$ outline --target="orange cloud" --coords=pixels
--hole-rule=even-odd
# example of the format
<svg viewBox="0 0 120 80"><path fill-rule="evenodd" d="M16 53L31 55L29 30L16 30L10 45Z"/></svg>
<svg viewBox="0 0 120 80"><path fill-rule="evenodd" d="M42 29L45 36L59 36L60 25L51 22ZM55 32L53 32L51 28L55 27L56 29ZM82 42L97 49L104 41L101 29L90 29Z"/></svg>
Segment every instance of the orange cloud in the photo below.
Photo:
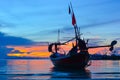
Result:
<svg viewBox="0 0 120 80"><path fill-rule="evenodd" d="M11 47L15 49L13 50L19 50L21 52L26 52L39 51L43 51L47 50L47 46L28 46L30 47L22 46L7 46L8 48L12 48Z"/></svg>
<svg viewBox="0 0 120 80"><path fill-rule="evenodd" d="M47 46L28 46L30 47L22 46L8 46L8 48L14 48L14 49L10 54L9 52L8 56L12 56L23 57L46 57L50 56L50 54L47 50ZM19 50L21 52L23 53L11 53L15 51L15 50Z"/></svg>

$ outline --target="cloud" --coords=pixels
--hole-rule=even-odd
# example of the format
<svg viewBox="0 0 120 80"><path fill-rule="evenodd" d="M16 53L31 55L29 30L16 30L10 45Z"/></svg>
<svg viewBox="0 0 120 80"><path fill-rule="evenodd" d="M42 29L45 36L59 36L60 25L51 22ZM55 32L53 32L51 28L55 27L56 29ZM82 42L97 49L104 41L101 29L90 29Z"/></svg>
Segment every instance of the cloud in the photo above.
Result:
<svg viewBox="0 0 120 80"><path fill-rule="evenodd" d="M116 23L120 22L120 19L113 19L115 20L104 21L96 23L83 25L80 26L81 29L85 29L89 28L100 27L103 25L108 25L109 24ZM66 26L59 28L60 29L60 33L63 34L74 35L74 27L71 25L66 25ZM46 31L48 32L44 31L39 32L40 35L42 32L44 35L53 34L57 34L58 33L58 28L56 29L54 29L50 30L52 29L48 30ZM34 34L37 35L38 33ZM78 27L79 27L79 26L78 25ZM116 34L115 33L115 35L116 35Z"/></svg>
<svg viewBox="0 0 120 80"><path fill-rule="evenodd" d="M83 25L80 26L81 29L92 28L98 26L96 27L101 27L102 25L113 24L111 23L116 23L120 22L120 19L115 19L113 20L107 21L96 23L91 24ZM70 31L74 29L74 28L70 26L66 26L61 29L65 31ZM79 27L79 26L78 25L78 27Z"/></svg>
<svg viewBox="0 0 120 80"><path fill-rule="evenodd" d="M22 53L24 52L20 52L19 50L12 50L11 53Z"/></svg>
<svg viewBox="0 0 120 80"><path fill-rule="evenodd" d="M120 22L120 19L114 19L116 20L112 20L103 22L91 24L81 26L81 28L86 28L99 26L104 25L115 23Z"/></svg>
<svg viewBox="0 0 120 80"><path fill-rule="evenodd" d="M115 40L120 40L120 38L116 38Z"/></svg>
<svg viewBox="0 0 120 80"><path fill-rule="evenodd" d="M60 28L52 29L53 30L50 29L46 31L45 30L40 32L39 33L39 34L42 33L45 35L52 34L56 34L57 35L58 34L58 30L60 30L60 36L64 35L62 34L67 35L65 34L70 35L70 34L74 35L74 27L68 25ZM38 34L38 33L37 32L37 34Z"/></svg>
<svg viewBox="0 0 120 80"><path fill-rule="evenodd" d="M102 43L103 45L103 43L105 40L106 39L102 39L98 38L100 39L94 38L89 38L88 46L100 46Z"/></svg>
<svg viewBox="0 0 120 80"><path fill-rule="evenodd" d="M30 45L34 43L34 42L28 39L27 39L20 37L8 36L7 34L0 32L0 46L13 45Z"/></svg>
<svg viewBox="0 0 120 80"><path fill-rule="evenodd" d="M12 23L3 21L4 20L0 20L0 28L4 28L8 27L6 28L10 27L14 27L16 26Z"/></svg>
<svg viewBox="0 0 120 80"><path fill-rule="evenodd" d="M7 57L7 53L9 53L13 50L15 49L13 48L8 48L5 46L1 46L0 49L0 59L3 59Z"/></svg>
<svg viewBox="0 0 120 80"><path fill-rule="evenodd" d="M7 58L7 54L14 50L14 48L9 48L5 46L12 45L31 45L35 43L36 42L31 41L31 40L19 37L10 36L4 33L0 32L0 59ZM14 53L16 52L20 52L18 51L14 51Z"/></svg>

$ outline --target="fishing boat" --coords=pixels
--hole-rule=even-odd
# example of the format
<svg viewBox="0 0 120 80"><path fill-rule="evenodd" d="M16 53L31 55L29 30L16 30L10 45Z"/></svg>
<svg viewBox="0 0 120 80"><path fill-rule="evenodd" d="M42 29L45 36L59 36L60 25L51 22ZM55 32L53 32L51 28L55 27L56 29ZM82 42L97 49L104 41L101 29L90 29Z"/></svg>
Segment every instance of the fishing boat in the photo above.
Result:
<svg viewBox="0 0 120 80"><path fill-rule="evenodd" d="M70 15L71 13L72 19L72 25L74 26L75 38L72 39L62 43L60 41L58 42L53 43L49 44L48 49L48 51L52 53L50 56L50 59L55 67L68 68L72 68L76 69L74 68L84 69L89 66L91 65L90 56L88 50L88 49L92 48L105 47L110 47L111 52L113 50L113 46L118 42L114 40L110 45L98 46L94 46L90 47L89 45L89 47L87 46L88 42L88 39L86 42L85 40L81 38L80 34L81 34L79 29L78 28L75 17L72 6L70 3L69 10ZM59 47L57 46L64 45L69 42L74 40L75 42L74 46L73 44L72 47L68 52L67 54L61 54L59 51L58 53Z"/></svg>

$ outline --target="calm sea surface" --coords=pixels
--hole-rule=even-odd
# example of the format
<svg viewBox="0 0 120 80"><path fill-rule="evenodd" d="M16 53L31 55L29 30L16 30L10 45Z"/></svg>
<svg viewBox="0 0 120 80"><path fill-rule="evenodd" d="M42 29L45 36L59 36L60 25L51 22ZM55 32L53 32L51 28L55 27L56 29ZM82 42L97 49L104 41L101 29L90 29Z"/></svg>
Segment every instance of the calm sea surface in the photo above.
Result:
<svg viewBox="0 0 120 80"><path fill-rule="evenodd" d="M87 79L89 80L94 79L92 80L96 79L98 80L98 79L102 80L100 79L117 79L119 80L120 78L120 61L118 60L113 61L111 60L96 60L92 61L92 65L87 68L83 71L71 69L72 70L68 70L58 69L54 68L50 60L49 59L45 59L27 60L11 59L3 60L5 59L1 60L0 61L0 80L34 80L32 79L39 80L78 80Z"/></svg>

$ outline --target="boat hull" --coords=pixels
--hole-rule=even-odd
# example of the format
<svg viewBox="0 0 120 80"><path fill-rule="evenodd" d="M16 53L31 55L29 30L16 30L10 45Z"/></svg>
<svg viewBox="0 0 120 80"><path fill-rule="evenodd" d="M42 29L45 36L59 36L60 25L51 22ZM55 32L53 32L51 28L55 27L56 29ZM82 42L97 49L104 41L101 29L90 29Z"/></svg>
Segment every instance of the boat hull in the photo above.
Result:
<svg viewBox="0 0 120 80"><path fill-rule="evenodd" d="M69 55L58 57L55 58L51 57L50 58L55 67L68 68L79 68L83 69L88 65L89 59L89 54L82 54L84 53L80 54L82 53L78 53L74 55Z"/></svg>

